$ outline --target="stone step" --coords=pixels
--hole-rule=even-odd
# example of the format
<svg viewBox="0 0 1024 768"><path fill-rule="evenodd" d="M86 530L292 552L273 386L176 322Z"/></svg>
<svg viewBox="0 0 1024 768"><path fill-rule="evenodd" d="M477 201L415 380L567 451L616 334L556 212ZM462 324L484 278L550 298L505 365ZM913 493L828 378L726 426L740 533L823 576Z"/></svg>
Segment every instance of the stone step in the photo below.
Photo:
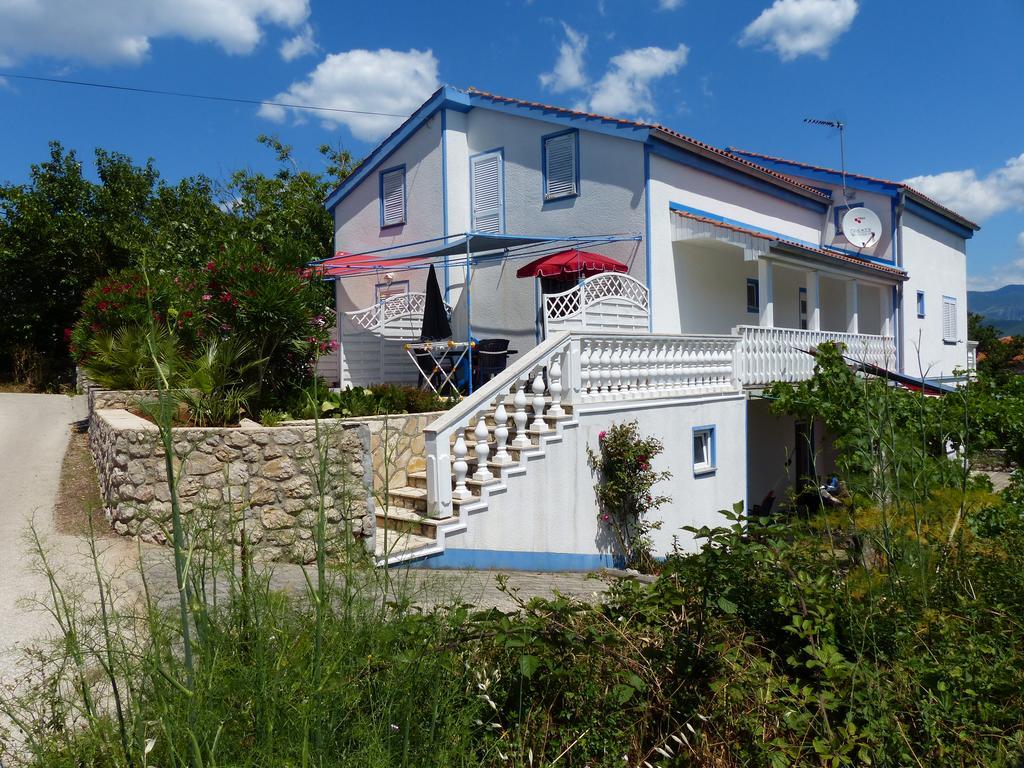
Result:
<svg viewBox="0 0 1024 768"><path fill-rule="evenodd" d="M435 538L410 533L378 528L375 537L375 555L379 563L385 559L407 554L423 549L436 546L437 542Z"/></svg>
<svg viewBox="0 0 1024 768"><path fill-rule="evenodd" d="M436 539L438 525L454 522L454 518L447 518L440 520L428 517L416 511L401 507L389 506L386 512L378 510L376 516L378 529L384 528L402 533L408 533Z"/></svg>
<svg viewBox="0 0 1024 768"><path fill-rule="evenodd" d="M407 482L408 486L413 487L426 489L427 485L427 475L425 470L420 470L416 471L411 471L407 472Z"/></svg>
<svg viewBox="0 0 1024 768"><path fill-rule="evenodd" d="M427 489L409 485L402 487L393 489L389 489L388 497L389 506L413 510L421 513L425 513L427 509Z"/></svg>

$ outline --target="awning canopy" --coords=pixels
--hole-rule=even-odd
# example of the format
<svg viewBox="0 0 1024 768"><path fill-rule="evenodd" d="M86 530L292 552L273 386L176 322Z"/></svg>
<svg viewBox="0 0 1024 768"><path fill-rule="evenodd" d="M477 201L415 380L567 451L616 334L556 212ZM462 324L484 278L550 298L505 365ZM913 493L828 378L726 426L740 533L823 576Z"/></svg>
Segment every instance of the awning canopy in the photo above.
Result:
<svg viewBox="0 0 1024 768"><path fill-rule="evenodd" d="M602 244L627 240L639 240L638 235L577 236L544 236L470 233L414 243L402 244L360 253L337 252L333 257L312 264L310 271L328 279L422 267L446 257L461 257L465 259L469 256L501 251L509 252L517 249L536 252L537 247L559 243L574 244ZM626 271L624 264L614 271ZM588 254L602 259L607 258L594 254Z"/></svg>
<svg viewBox="0 0 1024 768"><path fill-rule="evenodd" d="M606 272L628 273L628 266L601 254L571 249L547 255L533 261L517 270L517 277L561 277L565 276L578 277L587 277Z"/></svg>

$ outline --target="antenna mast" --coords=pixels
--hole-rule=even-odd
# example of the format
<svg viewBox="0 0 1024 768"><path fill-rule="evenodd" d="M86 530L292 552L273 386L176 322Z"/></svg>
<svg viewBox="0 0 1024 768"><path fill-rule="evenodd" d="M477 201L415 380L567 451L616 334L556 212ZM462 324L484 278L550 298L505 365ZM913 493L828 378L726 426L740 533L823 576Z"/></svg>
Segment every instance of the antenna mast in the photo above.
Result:
<svg viewBox="0 0 1024 768"><path fill-rule="evenodd" d="M849 194L846 182L845 159L845 143L844 139L845 125L842 121L836 120L828 120L813 118L804 118L804 123L820 126L833 128L839 130L841 157L841 166L842 182L844 199L848 201L853 197Z"/></svg>

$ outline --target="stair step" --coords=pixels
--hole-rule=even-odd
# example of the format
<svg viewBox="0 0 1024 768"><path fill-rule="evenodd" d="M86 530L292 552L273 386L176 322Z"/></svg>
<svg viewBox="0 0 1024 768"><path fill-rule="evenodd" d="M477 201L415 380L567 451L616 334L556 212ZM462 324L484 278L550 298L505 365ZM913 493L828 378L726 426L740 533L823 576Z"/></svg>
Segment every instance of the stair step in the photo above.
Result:
<svg viewBox="0 0 1024 768"><path fill-rule="evenodd" d="M426 489L427 479L427 475L425 470L421 470L417 471L413 471L407 472L407 481L409 486L413 487Z"/></svg>
<svg viewBox="0 0 1024 768"><path fill-rule="evenodd" d="M427 509L427 492L426 488L410 486L405 486L394 489L389 489L388 495L389 497L388 502L390 506L409 509L422 513L426 513Z"/></svg>
<svg viewBox="0 0 1024 768"><path fill-rule="evenodd" d="M375 539L375 555L379 561L399 555L430 547L435 547L437 543L435 538L415 534L377 528Z"/></svg>
<svg viewBox="0 0 1024 768"><path fill-rule="evenodd" d="M377 510L376 517L378 529L386 528L390 531L413 534L430 538L437 538L437 526L453 522L454 518L437 519L429 517L415 510L389 505L386 511Z"/></svg>

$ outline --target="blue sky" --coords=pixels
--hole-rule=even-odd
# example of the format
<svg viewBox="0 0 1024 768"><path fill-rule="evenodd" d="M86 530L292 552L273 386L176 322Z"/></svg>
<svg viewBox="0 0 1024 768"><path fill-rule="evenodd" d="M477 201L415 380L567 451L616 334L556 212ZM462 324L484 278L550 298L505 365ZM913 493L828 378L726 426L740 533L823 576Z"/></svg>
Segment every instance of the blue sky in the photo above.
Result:
<svg viewBox="0 0 1024 768"><path fill-rule="evenodd" d="M846 121L848 169L893 179L906 179L984 226L968 246L971 287L985 288L1024 280L1024 68L1018 52L1024 5L1020 0L728 0L455 0L443 3L395 0L390 5L320 0L90 0L0 0L0 71L143 87L406 114L440 83L656 121L718 146L730 145L837 167L839 141L831 131L802 124L806 115ZM318 168L317 145L331 143L364 155L398 118L314 113L98 90L0 78L0 180L23 182L30 163L45 159L47 140L58 139L87 157L96 146L125 152L140 162L151 156L167 180L202 172L219 179L238 167L270 169L273 158L254 141L259 132L275 133L295 146L301 163Z"/></svg>

